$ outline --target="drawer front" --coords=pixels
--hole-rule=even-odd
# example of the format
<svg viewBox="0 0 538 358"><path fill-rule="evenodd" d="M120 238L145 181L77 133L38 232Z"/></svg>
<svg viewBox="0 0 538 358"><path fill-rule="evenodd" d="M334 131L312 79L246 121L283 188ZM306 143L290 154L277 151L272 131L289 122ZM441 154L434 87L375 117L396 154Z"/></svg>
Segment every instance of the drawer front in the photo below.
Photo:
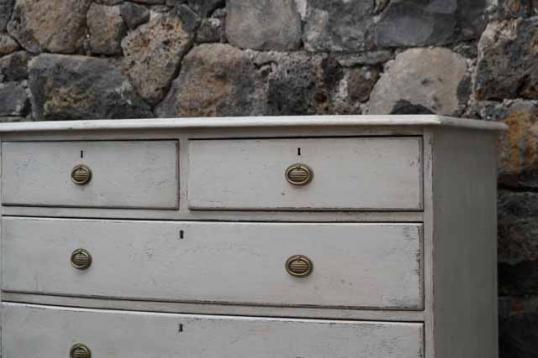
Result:
<svg viewBox="0 0 538 358"><path fill-rule="evenodd" d="M346 358L423 358L423 325L419 323L400 323L275 319L225 316L205 316L77 309L11 304L3 304L3 358L35 357L44 358L68 357L73 345L81 343L91 351L92 357L139 358L155 357L164 358L190 357L205 358L220 358L224 357L253 358L296 357L321 358L331 357Z"/></svg>
<svg viewBox="0 0 538 358"><path fill-rule="evenodd" d="M178 142L171 141L88 141L66 142L6 142L2 144L2 196L4 205L124 208L152 208L173 209L178 207L178 185ZM78 177L78 185L73 178L73 172L78 165L85 165L91 172L91 176ZM89 181L84 183L86 177Z"/></svg>
<svg viewBox="0 0 538 358"><path fill-rule="evenodd" d="M189 144L190 173L189 178L189 207L193 209L286 210L422 210L422 137L362 137L358 138L265 139L227 140L192 140ZM310 172L310 181L303 167L294 168L293 164L304 164Z"/></svg>
<svg viewBox="0 0 538 358"><path fill-rule="evenodd" d="M3 287L6 291L141 299L295 306L309 305L320 306L419 309L423 308L422 293L421 225L417 224L333 224L146 222L3 218ZM70 262L71 253L80 248L87 250L93 260L89 269L76 269ZM312 262L313 270L309 275L302 277L291 276L302 272L309 261L287 260L296 255L302 255Z"/></svg>

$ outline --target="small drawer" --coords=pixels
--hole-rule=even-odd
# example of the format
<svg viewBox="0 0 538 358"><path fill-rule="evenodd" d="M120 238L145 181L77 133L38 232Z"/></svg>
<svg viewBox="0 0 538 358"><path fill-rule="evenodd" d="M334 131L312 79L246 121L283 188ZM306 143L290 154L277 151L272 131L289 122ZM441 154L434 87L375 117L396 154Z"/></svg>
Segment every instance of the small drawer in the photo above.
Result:
<svg viewBox="0 0 538 358"><path fill-rule="evenodd" d="M268 139L210 140L191 140L189 144L190 171L188 184L188 203L191 210L395 210L422 211L422 137L359 137L352 138Z"/></svg>
<svg viewBox="0 0 538 358"><path fill-rule="evenodd" d="M179 200L178 155L178 142L171 140L154 141L85 141L63 142L2 142L2 201L4 205L111 208L177 209Z"/></svg>
<svg viewBox="0 0 538 358"><path fill-rule="evenodd" d="M420 224L294 223L231 223L153 222L20 218L3 218L2 287L4 291L62 295L91 296L186 302L203 302L284 306L305 306L416 310L423 309L422 278L422 229Z"/></svg>
<svg viewBox="0 0 538 358"><path fill-rule="evenodd" d="M343 358L423 358L423 323L411 323L277 319L253 317L213 316L62 308L5 303L2 310L2 353L5 358L35 357L44 358L81 357L147 358L151 357L166 358L185 357L208 358L253 358L297 357L320 358L334 357Z"/></svg>

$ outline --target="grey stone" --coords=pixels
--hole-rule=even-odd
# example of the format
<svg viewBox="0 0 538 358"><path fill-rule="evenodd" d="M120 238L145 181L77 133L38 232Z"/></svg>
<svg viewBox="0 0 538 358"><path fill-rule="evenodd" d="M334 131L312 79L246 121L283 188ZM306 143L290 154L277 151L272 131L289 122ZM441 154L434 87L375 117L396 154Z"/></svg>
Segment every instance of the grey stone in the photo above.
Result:
<svg viewBox="0 0 538 358"><path fill-rule="evenodd" d="M475 94L478 99L483 100L488 99L495 100L507 98L517 98L538 99L538 52L536 44L538 40L538 17L532 18L501 21L490 23L484 32L479 44L479 55L475 83Z"/></svg>
<svg viewBox="0 0 538 358"><path fill-rule="evenodd" d="M498 0L498 13L499 17L504 18L530 17L538 14L538 0Z"/></svg>
<svg viewBox="0 0 538 358"><path fill-rule="evenodd" d="M252 60L250 55L246 52L225 44L203 44L190 51L183 61L181 71L177 79L173 82L171 90L163 101L157 107L156 112L158 116L163 117L224 116L243 115L263 115L265 102L263 88L263 83Z"/></svg>
<svg viewBox="0 0 538 358"><path fill-rule="evenodd" d="M271 115L300 115L333 113L335 111L333 97L343 76L343 72L337 61L328 55L316 55L298 52L291 53L261 53L256 56L256 65L260 68L266 84L267 99L266 114Z"/></svg>
<svg viewBox="0 0 538 358"><path fill-rule="evenodd" d="M372 42L369 34L373 25L373 14L375 10L374 1L354 0L310 0L307 4L304 33L303 37L306 49L313 52L322 51L349 52L366 50L372 48Z"/></svg>
<svg viewBox="0 0 538 358"><path fill-rule="evenodd" d="M146 7L132 3L128 3L121 4L120 9L120 14L129 29L134 29L140 25L148 22L150 18L150 12Z"/></svg>
<svg viewBox="0 0 538 358"><path fill-rule="evenodd" d="M499 287L501 294L506 295L538 294L538 239L538 219L538 193L530 192L514 192L502 189L499 193L498 215L499 259Z"/></svg>
<svg viewBox="0 0 538 358"><path fill-rule="evenodd" d="M104 5L111 6L118 5L124 2L122 1L124 0L92 0L95 2L93 3Z"/></svg>
<svg viewBox="0 0 538 358"><path fill-rule="evenodd" d="M16 82L8 82L6 83L0 83L0 116L24 116L28 109L29 102L27 92L24 84Z"/></svg>
<svg viewBox="0 0 538 358"><path fill-rule="evenodd" d="M488 0L475 0L471 1L461 0L392 0L384 10L375 26L375 41L378 46L387 47L440 45L448 43L456 39L470 39L479 36L486 24L487 20Z"/></svg>
<svg viewBox="0 0 538 358"><path fill-rule="evenodd" d="M376 85L370 97L369 110L370 114L408 113L414 110L420 113L434 113L446 115L456 115L461 112L468 99L468 91L462 91L463 86L469 86L469 77L467 73L467 64L464 58L448 49L442 48L434 48L430 49L411 49L400 54L392 61L387 64L385 71Z"/></svg>
<svg viewBox="0 0 538 358"><path fill-rule="evenodd" d="M126 26L120 14L120 6L107 6L96 4L92 4L87 14L87 24L89 32L89 44L91 52L95 54L110 55L117 55L122 53L122 51L120 43L126 32Z"/></svg>
<svg viewBox="0 0 538 358"><path fill-rule="evenodd" d="M153 5L161 5L165 4L166 1L164 0L133 0L133 2L140 3L140 4Z"/></svg>
<svg viewBox="0 0 538 358"><path fill-rule="evenodd" d="M227 11L226 22L226 35L229 42L234 45L241 48L264 50L276 50L280 51L293 50L298 48L301 42L301 20L294 0L228 0L226 4Z"/></svg>
<svg viewBox="0 0 538 358"><path fill-rule="evenodd" d="M28 63L31 59L31 55L24 51L19 51L12 54L0 58L0 82L11 82L20 81L24 80L28 78Z"/></svg>
<svg viewBox="0 0 538 358"><path fill-rule="evenodd" d="M378 46L385 47L414 46L423 46L433 44L443 44L448 42L454 35L457 23L456 12L458 8L457 0L435 0L431 1L427 0L392 0L381 16L378 23L375 26L375 41Z"/></svg>
<svg viewBox="0 0 538 358"><path fill-rule="evenodd" d="M4 123L11 122L21 122L29 120L25 117L16 117L10 116L8 117L0 117L0 122Z"/></svg>
<svg viewBox="0 0 538 358"><path fill-rule="evenodd" d="M370 51L357 53L343 54L336 54L335 57L341 66L347 67L351 67L359 65L375 65L384 63L394 58L393 52L388 50L378 50L376 51Z"/></svg>
<svg viewBox="0 0 538 358"><path fill-rule="evenodd" d="M508 127L508 131L502 133L499 142L499 183L505 187L521 190L538 190L538 101L518 100L513 101L505 101L502 103L490 103L483 105L480 116L488 120L504 122Z"/></svg>
<svg viewBox="0 0 538 358"><path fill-rule="evenodd" d="M364 67L352 69L347 70L347 84L349 97L350 101L355 102L364 102L368 101L370 94L373 89L379 78L379 71L375 68L364 66Z"/></svg>
<svg viewBox="0 0 538 358"><path fill-rule="evenodd" d="M125 59L125 66L132 82L140 95L152 104L159 102L163 97L172 80L177 74L181 60L185 54L191 47L193 34L185 29L183 21L176 14L155 14L148 23L140 26L134 31L128 34L122 42Z"/></svg>
<svg viewBox="0 0 538 358"><path fill-rule="evenodd" d="M187 5L191 8L201 16L206 17L210 15L218 8L224 6L226 0L186 0Z"/></svg>
<svg viewBox="0 0 538 358"><path fill-rule="evenodd" d="M18 50L19 46L17 42L7 34L1 34L0 32L0 56L3 56L14 52Z"/></svg>
<svg viewBox="0 0 538 358"><path fill-rule="evenodd" d="M0 0L0 32L2 32L6 30L7 24L11 16L15 0Z"/></svg>
<svg viewBox="0 0 538 358"><path fill-rule="evenodd" d="M149 106L138 96L126 77L106 60L83 56L72 56L43 54L33 59L29 65L29 87L31 91L33 115L36 120L67 120L113 118L143 118L152 116Z"/></svg>
<svg viewBox="0 0 538 358"><path fill-rule="evenodd" d="M86 29L86 13L91 3L91 0L55 0L54 2L37 0L17 0L12 18L8 25L8 32L27 50L34 53L45 51L60 53L73 53L82 47Z"/></svg>
<svg viewBox="0 0 538 358"><path fill-rule="evenodd" d="M199 26L200 22L200 16L190 8L185 5L180 5L175 8L175 14L179 17L183 24L184 29L188 32L192 33L196 31Z"/></svg>
<svg viewBox="0 0 538 358"><path fill-rule="evenodd" d="M534 358L538 356L538 330L535 328L538 327L538 296L527 294L513 297L503 297L501 300L501 311L499 323L500 355L501 358ZM538 277L534 273L535 282L538 282ZM534 271L538 267L538 263L535 263ZM514 277L514 281L520 278ZM503 310L503 306L508 307Z"/></svg>
<svg viewBox="0 0 538 358"><path fill-rule="evenodd" d="M197 33L196 38L196 42L200 43L224 42L225 38L224 29L224 20L220 18L206 18L202 20L202 21Z"/></svg>

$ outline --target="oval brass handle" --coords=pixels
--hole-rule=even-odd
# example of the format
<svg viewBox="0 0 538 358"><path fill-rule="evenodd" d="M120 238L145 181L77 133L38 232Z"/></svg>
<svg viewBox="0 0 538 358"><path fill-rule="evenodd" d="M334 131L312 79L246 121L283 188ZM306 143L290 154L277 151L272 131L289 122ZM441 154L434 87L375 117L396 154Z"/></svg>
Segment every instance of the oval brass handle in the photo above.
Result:
<svg viewBox="0 0 538 358"><path fill-rule="evenodd" d="M294 185L300 186L308 184L312 180L313 176L313 172L310 167L304 164L297 163L290 166L286 169L285 176L288 182Z"/></svg>
<svg viewBox="0 0 538 358"><path fill-rule="evenodd" d="M81 270L85 270L89 268L91 266L92 262L92 257L88 251L84 249L75 249L71 255L71 262L73 266L77 269Z"/></svg>
<svg viewBox="0 0 538 358"><path fill-rule="evenodd" d="M91 352L89 348L86 345L82 344L76 344L74 345L73 345L70 351L70 358L91 358Z"/></svg>
<svg viewBox="0 0 538 358"><path fill-rule="evenodd" d="M90 168L88 166L84 165L77 165L72 169L71 174L71 178L74 183L78 185L84 185L90 182L90 181L92 177L92 172Z"/></svg>
<svg viewBox="0 0 538 358"><path fill-rule="evenodd" d="M287 271L291 276L297 277L305 277L311 274L313 270L313 262L308 257L301 255L294 255L287 259L285 266Z"/></svg>

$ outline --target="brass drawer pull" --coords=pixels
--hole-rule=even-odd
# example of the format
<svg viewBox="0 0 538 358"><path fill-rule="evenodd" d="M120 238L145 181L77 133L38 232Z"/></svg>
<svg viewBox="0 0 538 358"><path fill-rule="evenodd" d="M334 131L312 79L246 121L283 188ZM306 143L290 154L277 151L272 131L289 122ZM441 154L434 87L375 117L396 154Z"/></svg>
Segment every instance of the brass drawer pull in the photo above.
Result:
<svg viewBox="0 0 538 358"><path fill-rule="evenodd" d="M89 348L86 345L82 344L76 344L74 345L73 345L70 351L70 358L91 358L91 352Z"/></svg>
<svg viewBox="0 0 538 358"><path fill-rule="evenodd" d="M288 167L286 170L285 176L288 182L294 185L300 186L308 184L313 178L313 173L310 167L306 166L308 165L297 163L299 164L294 164Z"/></svg>
<svg viewBox="0 0 538 358"><path fill-rule="evenodd" d="M84 165L77 165L72 169L71 173L71 177L73 182L78 185L84 185L90 182L90 181L92 177L92 172L90 168L88 166Z"/></svg>
<svg viewBox="0 0 538 358"><path fill-rule="evenodd" d="M83 249L76 249L71 255L71 262L73 266L77 269L81 270L85 270L89 268L90 267L92 262L92 258L90 254L87 250Z"/></svg>
<svg viewBox="0 0 538 358"><path fill-rule="evenodd" d="M285 266L287 271L290 275L296 277L305 277L311 274L313 270L313 263L308 257L301 255L294 255L287 259Z"/></svg>

